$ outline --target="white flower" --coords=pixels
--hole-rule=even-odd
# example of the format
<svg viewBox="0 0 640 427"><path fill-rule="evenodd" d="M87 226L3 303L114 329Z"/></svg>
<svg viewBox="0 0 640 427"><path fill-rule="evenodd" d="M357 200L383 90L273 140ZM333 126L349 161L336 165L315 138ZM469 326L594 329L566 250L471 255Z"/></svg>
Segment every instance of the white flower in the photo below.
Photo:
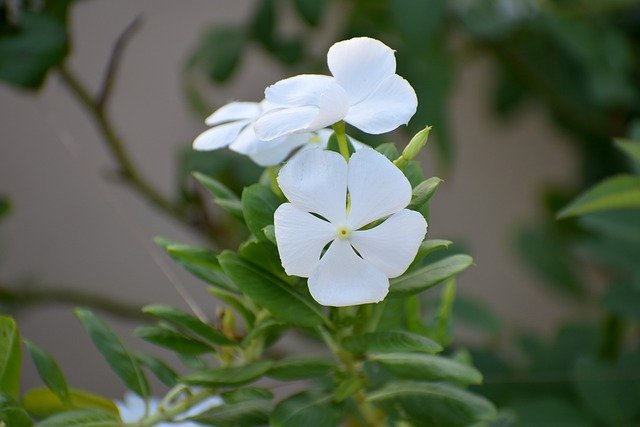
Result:
<svg viewBox="0 0 640 427"><path fill-rule="evenodd" d="M124 401L120 401L116 400L115 403L119 411L121 419L124 423L135 423L142 419L145 415L145 404L144 399L132 392L129 391L125 394ZM178 417L176 422L164 422L155 424L155 427L200 427L201 424L183 421L185 418L197 415L209 409L222 403L221 397L216 396L212 396L195 405ZM149 397L149 414L153 414L157 412L159 404L159 399L155 397Z"/></svg>
<svg viewBox="0 0 640 427"><path fill-rule="evenodd" d="M264 101L259 103L251 102L233 102L226 105L217 110L206 119L206 125L214 126L197 137L192 145L195 150L206 151L228 147L232 150L249 157L257 164L264 167L280 164L292 151L300 147L304 149L316 147L325 149L332 130L324 129L313 132L285 136L269 141L262 141L256 137L253 127L253 122L264 112L273 107L268 103ZM359 148L359 143L352 140L353 146Z"/></svg>
<svg viewBox="0 0 640 427"><path fill-rule="evenodd" d="M364 149L355 152L347 163L342 156L332 151L308 150L292 158L281 170L277 181L290 203L284 203L275 212L274 219L276 239L283 267L288 274L307 278L312 297L321 304L331 306L347 306L381 301L388 293L389 279L403 274L413 260L426 233L427 223L421 214L404 208L410 203L412 192L411 185L401 171L384 156L372 149ZM362 228L384 217L385 221L371 228ZM330 242L328 248L323 255L323 250Z"/></svg>
<svg viewBox="0 0 640 427"><path fill-rule="evenodd" d="M343 120L363 131L372 134L379 134L391 131L408 122L415 113L417 106L417 98L414 90L406 80L396 74L396 62L393 50L378 40L365 37L361 37L335 43L329 50L327 57L329 69L334 77L319 75L301 75L282 80L267 88L265 92L266 100L275 106L255 122L255 131L259 138L266 141L276 139L288 134L312 131L326 127Z"/></svg>

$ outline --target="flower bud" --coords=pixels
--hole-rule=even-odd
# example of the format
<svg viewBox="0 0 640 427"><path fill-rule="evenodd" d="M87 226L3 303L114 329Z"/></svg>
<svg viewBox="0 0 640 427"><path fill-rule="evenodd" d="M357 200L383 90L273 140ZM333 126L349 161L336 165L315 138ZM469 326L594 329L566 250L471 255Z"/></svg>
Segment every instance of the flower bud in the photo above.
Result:
<svg viewBox="0 0 640 427"><path fill-rule="evenodd" d="M414 160L418 155L422 149L426 144L431 130L431 126L427 126L422 130L417 133L411 140L402 153L402 157L403 157L408 161Z"/></svg>

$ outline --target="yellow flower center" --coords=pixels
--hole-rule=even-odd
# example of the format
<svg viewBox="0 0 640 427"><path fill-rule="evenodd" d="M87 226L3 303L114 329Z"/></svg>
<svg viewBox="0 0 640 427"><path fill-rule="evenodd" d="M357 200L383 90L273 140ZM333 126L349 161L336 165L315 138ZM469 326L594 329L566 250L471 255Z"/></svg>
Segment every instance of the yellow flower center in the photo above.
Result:
<svg viewBox="0 0 640 427"><path fill-rule="evenodd" d="M351 233L349 229L345 226L340 226L342 227L338 227L336 232L337 238L341 239L342 240L348 239Z"/></svg>
<svg viewBox="0 0 640 427"><path fill-rule="evenodd" d="M309 143L312 144L319 144L323 141L322 140L319 136L314 134L309 139Z"/></svg>

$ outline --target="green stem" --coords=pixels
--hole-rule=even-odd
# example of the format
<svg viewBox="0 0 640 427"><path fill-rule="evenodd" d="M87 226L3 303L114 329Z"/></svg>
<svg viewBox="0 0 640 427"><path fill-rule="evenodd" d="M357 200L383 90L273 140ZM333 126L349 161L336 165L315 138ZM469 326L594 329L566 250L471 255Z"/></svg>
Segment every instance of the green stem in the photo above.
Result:
<svg viewBox="0 0 640 427"><path fill-rule="evenodd" d="M124 424L125 427L151 427L162 422L173 422L175 417L185 412L195 405L216 394L216 390L210 390L205 390L193 395L187 396L186 398L170 408L165 408L163 405L159 406L157 412L138 421L133 423Z"/></svg>
<svg viewBox="0 0 640 427"><path fill-rule="evenodd" d="M345 131L345 124L343 120L339 122L334 124L333 127L336 137L338 141L339 149L340 153L345 159L348 162L350 155L349 150L348 143Z"/></svg>

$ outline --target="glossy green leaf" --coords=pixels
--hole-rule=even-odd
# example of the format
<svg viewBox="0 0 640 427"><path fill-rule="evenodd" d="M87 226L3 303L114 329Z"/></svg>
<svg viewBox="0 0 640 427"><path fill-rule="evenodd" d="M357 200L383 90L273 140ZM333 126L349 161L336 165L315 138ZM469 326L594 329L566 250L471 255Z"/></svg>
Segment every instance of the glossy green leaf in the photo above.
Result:
<svg viewBox="0 0 640 427"><path fill-rule="evenodd" d="M482 375L479 371L472 367L447 358L427 354L413 353L382 353L384 354L370 354L369 359L382 365L388 370L399 377L417 380L442 381L449 381L462 384L480 384L482 381Z"/></svg>
<svg viewBox="0 0 640 427"><path fill-rule="evenodd" d="M147 380L136 359L132 356L112 330L101 320L91 312L85 309L77 309L73 311L89 334L94 344L104 357L109 365L123 381L129 389L141 396L146 397L149 393L149 386Z"/></svg>
<svg viewBox="0 0 640 427"><path fill-rule="evenodd" d="M22 402L27 411L35 417L39 419L45 418L57 413L69 410L69 406L61 401L59 397L47 388L36 388L27 391L23 396ZM80 390L74 389L69 389L70 399L74 408L79 409L97 409L111 413L115 415L119 415L119 410L113 402L103 397Z"/></svg>
<svg viewBox="0 0 640 427"><path fill-rule="evenodd" d="M309 25L313 26L317 26L320 22L323 16L325 10L327 6L327 0L294 0L294 4L298 13Z"/></svg>
<svg viewBox="0 0 640 427"><path fill-rule="evenodd" d="M403 296L415 294L432 287L458 274L468 268L473 263L473 259L467 255L453 255L406 274L395 279L391 279L390 296Z"/></svg>
<svg viewBox="0 0 640 427"><path fill-rule="evenodd" d="M71 403L68 386L64 375L56 361L46 352L30 341L24 340L26 346L41 378L50 390L59 397L61 401L67 404Z"/></svg>
<svg viewBox="0 0 640 427"><path fill-rule="evenodd" d="M436 353L443 350L442 346L429 338L410 332L398 330L399 331L384 331L372 332L359 335L345 337L342 342L342 346L347 350L357 354L361 354L369 352L380 353L411 352Z"/></svg>
<svg viewBox="0 0 640 427"><path fill-rule="evenodd" d="M252 382L265 375L271 367L271 362L267 361L258 361L247 365L221 368L213 368L204 370L185 376L180 380L187 384L213 387L224 386L234 386L246 384Z"/></svg>
<svg viewBox="0 0 640 427"><path fill-rule="evenodd" d="M174 387L177 383L178 377L177 373L163 361L155 357L142 353L136 353L135 356L139 363L150 370L163 384L170 388Z"/></svg>
<svg viewBox="0 0 640 427"><path fill-rule="evenodd" d="M15 399L19 397L22 356L20 345L20 336L15 322L12 318L4 316L0 316L0 392L8 395Z"/></svg>
<svg viewBox="0 0 640 427"><path fill-rule="evenodd" d="M160 246L179 264L195 276L211 285L233 292L237 291L233 283L224 273L218 261L215 253L206 249L198 248L188 245L176 243L168 239L161 237L157 237L153 240Z"/></svg>
<svg viewBox="0 0 640 427"><path fill-rule="evenodd" d="M273 392L267 389L255 387L243 387L241 388L234 389L221 393L220 396L224 402L228 404L238 403L251 400L271 400L274 396Z"/></svg>
<svg viewBox="0 0 640 427"><path fill-rule="evenodd" d="M85 410L80 410L65 412L52 416L37 424L37 427L121 427L122 425L120 418L113 414L105 411L84 409Z"/></svg>
<svg viewBox="0 0 640 427"><path fill-rule="evenodd" d="M277 208L282 202L268 187L260 184L255 184L245 188L242 194L241 200L245 221L250 230L256 238L262 241L269 241L262 230L267 226L273 224L274 213Z"/></svg>
<svg viewBox="0 0 640 427"><path fill-rule="evenodd" d="M598 184L581 195L570 204L558 213L558 218L564 218L591 213L611 210L633 208L640 208L640 177L620 175L608 179Z"/></svg>
<svg viewBox="0 0 640 427"><path fill-rule="evenodd" d="M158 304L154 304L143 307L143 312L164 320L176 327L183 330L191 332L198 337L206 340L213 344L222 345L233 345L237 343L223 334L212 326L202 321L194 316L169 306Z"/></svg>
<svg viewBox="0 0 640 427"><path fill-rule="evenodd" d="M140 326L135 329L134 335L144 340L174 351L183 355L192 356L213 352L215 351L211 346L206 344L201 341L191 338L180 333L163 327L149 326Z"/></svg>
<svg viewBox="0 0 640 427"><path fill-rule="evenodd" d="M420 264L425 257L430 254L437 251L449 248L449 247L454 243L448 240L430 239L422 242L418 249L418 251L409 269L412 270L415 266Z"/></svg>
<svg viewBox="0 0 640 427"><path fill-rule="evenodd" d="M482 397L448 384L411 381L394 381L369 394L368 400L379 405L392 405L401 407L410 419L423 425L432 425L452 427L465 427L477 422L492 420L498 414L492 403Z"/></svg>
<svg viewBox="0 0 640 427"><path fill-rule="evenodd" d="M264 270L241 258L231 251L224 251L218 258L224 270L233 280L238 287L257 304L269 310L274 317L298 326L315 326L321 324L323 320L323 316L320 306L296 290L292 286Z"/></svg>
<svg viewBox="0 0 640 427"><path fill-rule="evenodd" d="M193 421L205 425L210 425L220 427L245 427L262 426L267 424L272 406L270 401L259 399L257 400L249 400L236 403L226 403L212 408L196 416L188 418L188 421Z"/></svg>
<svg viewBox="0 0 640 427"><path fill-rule="evenodd" d="M315 357L294 357L275 361L267 374L269 377L284 381L291 380L317 377L327 375L332 369L336 367L335 363L332 359Z"/></svg>
<svg viewBox="0 0 640 427"><path fill-rule="evenodd" d="M203 185L211 194L213 197L213 201L226 211L235 217L243 221L244 219L240 200L236 194L223 184L205 174L198 172L194 172L193 175L199 183Z"/></svg>
<svg viewBox="0 0 640 427"><path fill-rule="evenodd" d="M269 242L260 242L252 240L242 244L238 251L238 255L252 264L259 267L285 281L290 281L291 279L285 272L279 257L278 251L274 245Z"/></svg>
<svg viewBox="0 0 640 427"><path fill-rule="evenodd" d="M0 39L0 79L10 84L30 89L37 89L42 85L49 70L60 63L67 54L67 35L64 25L54 18L38 13L24 11L20 16L20 30L10 35L3 35Z"/></svg>
<svg viewBox="0 0 640 427"><path fill-rule="evenodd" d="M342 406L332 402L332 396L314 392L303 392L290 397L280 402L276 407L270 418L270 426L275 427L298 427L302 426L313 427L325 427L338 426L342 420L343 410Z"/></svg>
<svg viewBox="0 0 640 427"><path fill-rule="evenodd" d="M621 139L616 139L615 141L616 145L620 150L624 152L634 165L637 172L640 172L640 141L636 141Z"/></svg>
<svg viewBox="0 0 640 427"><path fill-rule="evenodd" d="M32 422L31 418L23 406L21 405L10 396L6 394L0 393L0 423L5 423L0 425L5 425L8 427L28 427L32 426Z"/></svg>

